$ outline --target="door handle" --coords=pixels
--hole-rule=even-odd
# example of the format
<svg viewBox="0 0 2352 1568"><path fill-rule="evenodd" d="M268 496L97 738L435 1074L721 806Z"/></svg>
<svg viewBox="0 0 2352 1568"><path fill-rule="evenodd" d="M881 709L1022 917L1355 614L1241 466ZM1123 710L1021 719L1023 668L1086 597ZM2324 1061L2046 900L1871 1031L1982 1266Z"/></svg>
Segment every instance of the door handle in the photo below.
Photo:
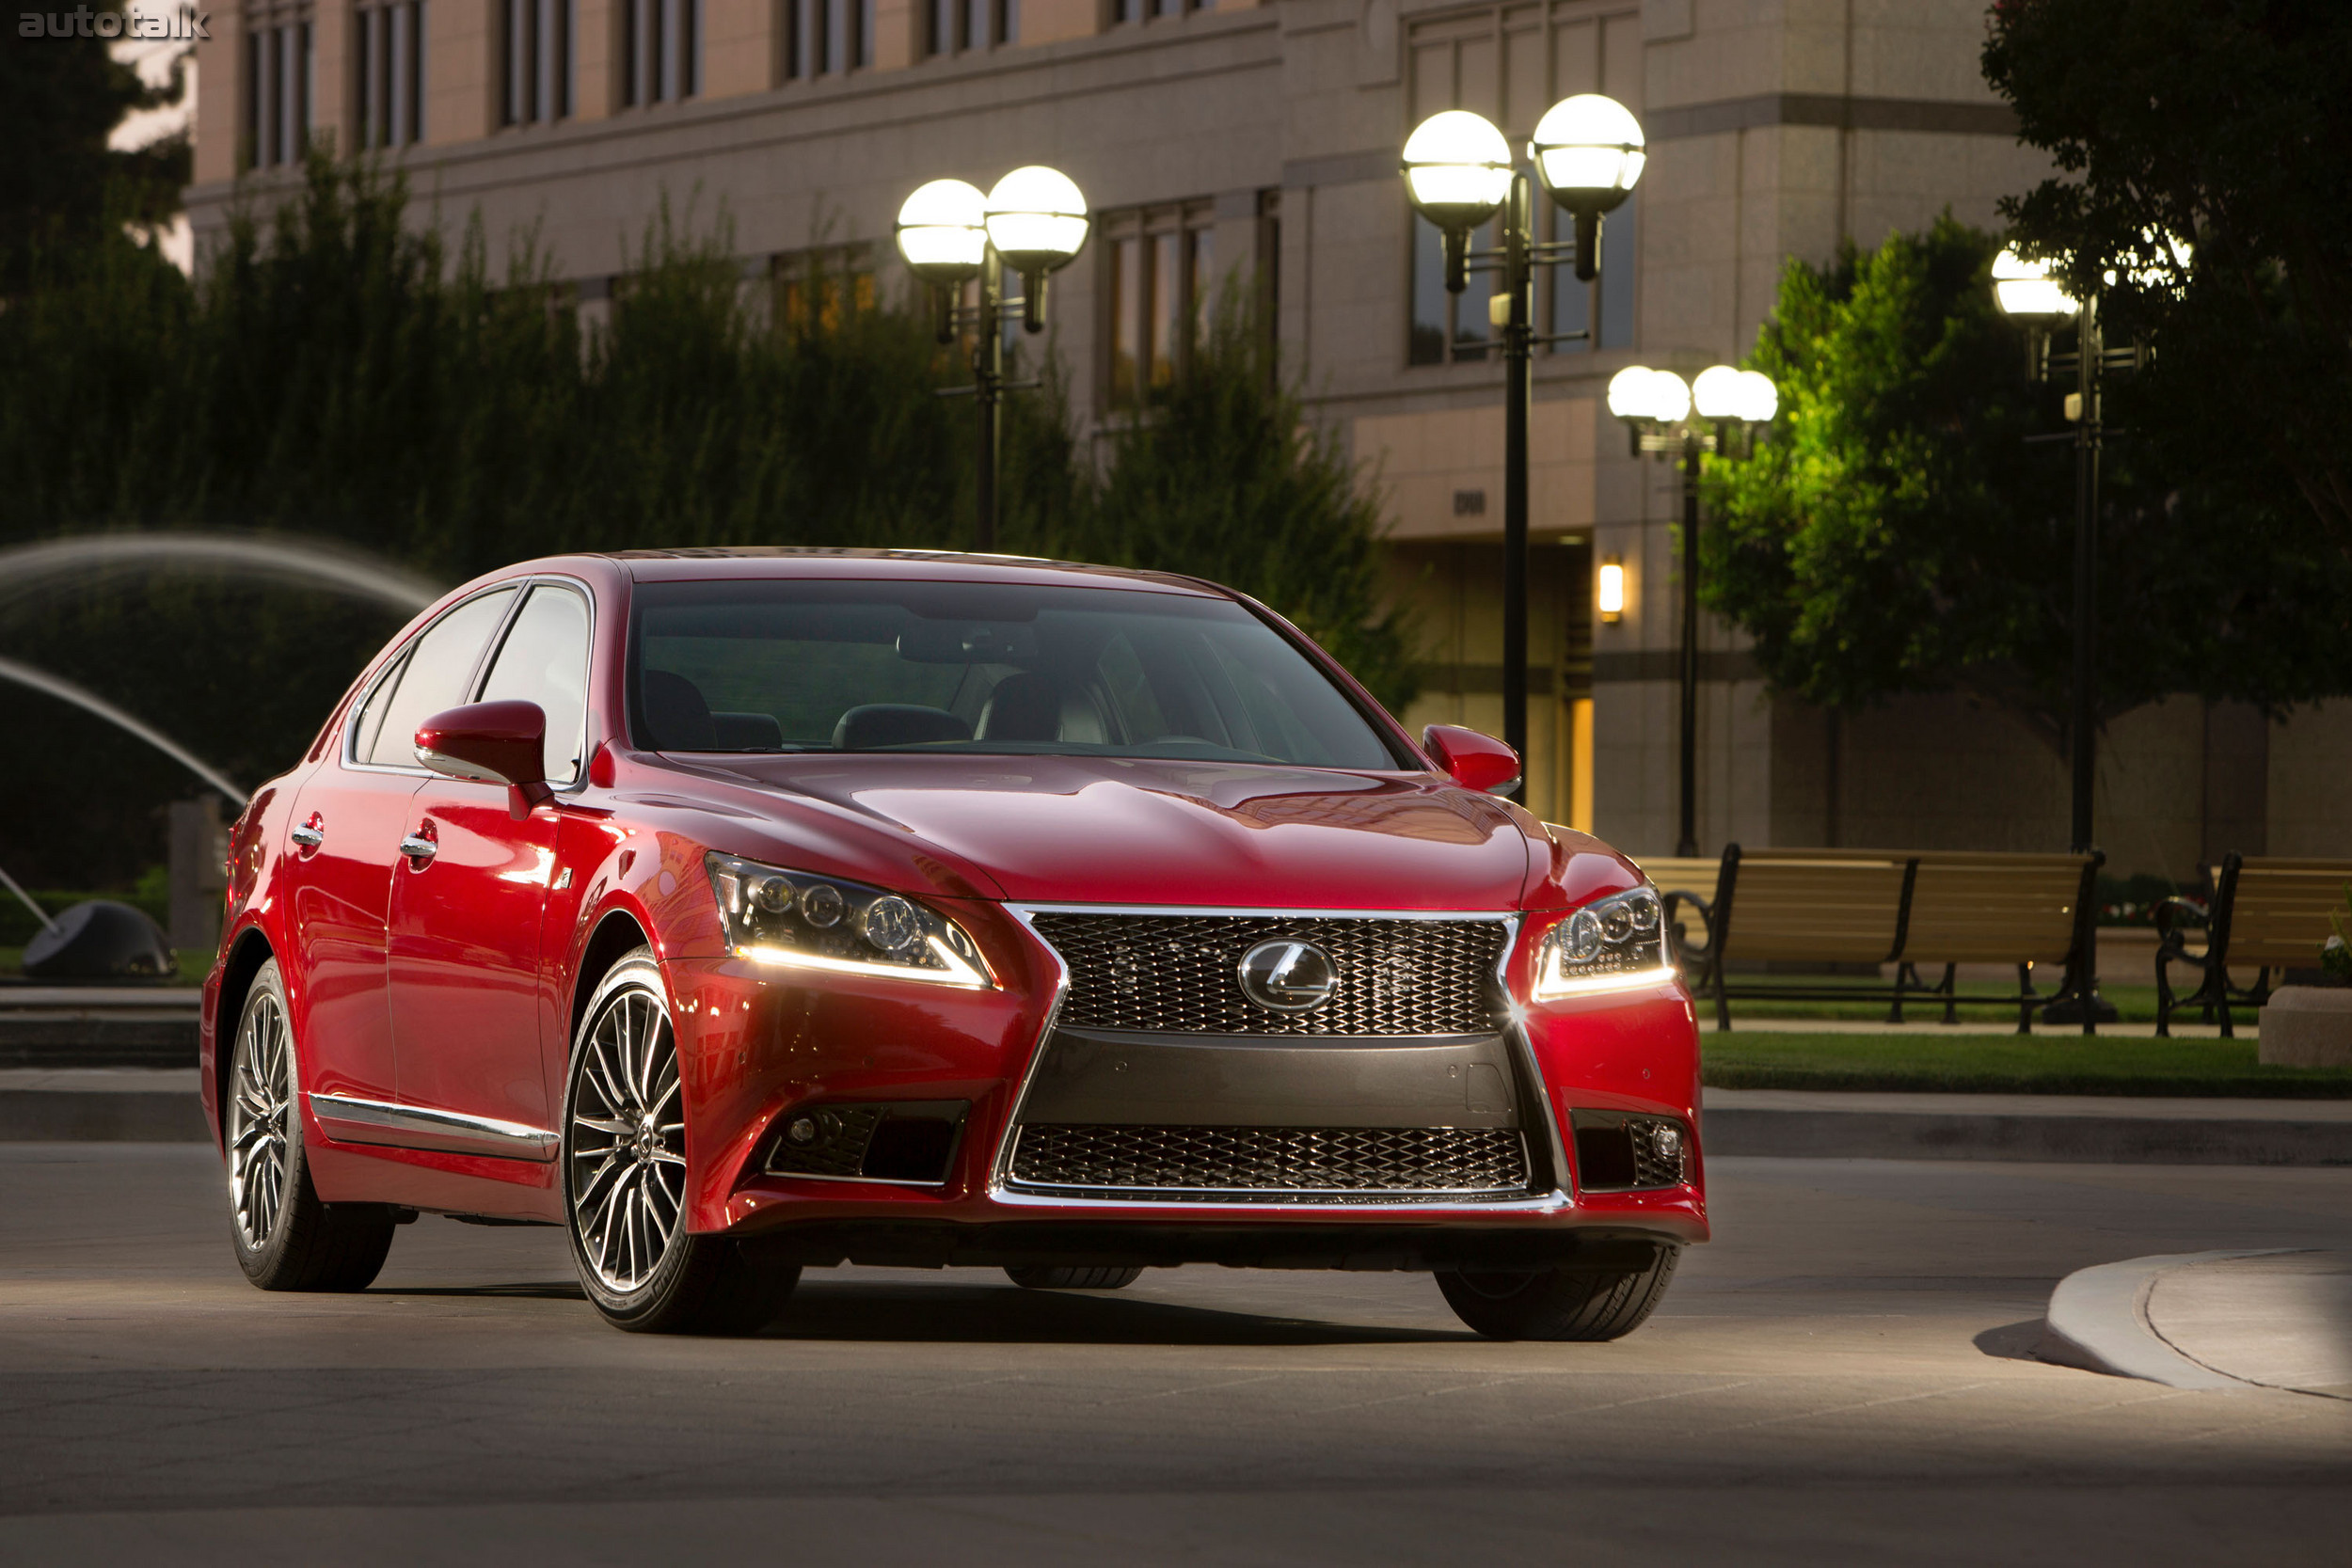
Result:
<svg viewBox="0 0 2352 1568"><path fill-rule="evenodd" d="M437 852L437 844L432 824L429 819L400 842L400 852L409 859L413 869L422 869Z"/></svg>
<svg viewBox="0 0 2352 1568"><path fill-rule="evenodd" d="M314 850L323 845L325 837L323 819L319 814L313 813L306 822L290 830L289 836L294 843L305 850Z"/></svg>

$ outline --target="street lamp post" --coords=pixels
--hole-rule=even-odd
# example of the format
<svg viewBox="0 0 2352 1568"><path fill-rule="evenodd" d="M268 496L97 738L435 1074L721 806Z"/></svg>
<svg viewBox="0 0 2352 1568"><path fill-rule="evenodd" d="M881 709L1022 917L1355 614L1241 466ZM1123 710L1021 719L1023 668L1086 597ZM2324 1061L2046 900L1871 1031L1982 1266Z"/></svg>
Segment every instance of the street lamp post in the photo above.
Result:
<svg viewBox="0 0 2352 1568"><path fill-rule="evenodd" d="M938 180L921 186L904 201L896 227L897 243L909 266L931 290L940 342L951 342L965 325L973 327L972 386L947 391L974 397L977 422L976 548L988 552L995 547L1000 405L1003 393L1037 385L1004 380L1004 314L1009 308L1020 308L1025 331L1035 334L1045 327L1048 277L1077 256L1088 236L1089 220L1083 196L1068 177L1043 166L1027 166L1007 174L987 196L962 181ZM1008 268L1024 279L1021 297L1006 299L1003 277ZM976 305L962 308L957 298L963 283L977 280Z"/></svg>
<svg viewBox="0 0 2352 1568"><path fill-rule="evenodd" d="M1646 160L1644 135L1631 113L1609 98L1586 93L1557 103L1538 122L1527 153L1553 200L1575 219L1572 241L1538 243L1534 234L1533 187L1500 130L1477 114L1453 109L1431 117L1415 129L1403 150L1403 172L1412 204L1443 234L1446 288L1459 295L1471 270L1498 273L1505 306L1501 322L1505 376L1504 540L1502 657L1505 742L1523 759L1527 753L1528 540L1530 503L1529 422L1534 349L1539 343L1585 340L1585 330L1539 336L1534 329L1533 290L1535 269L1573 259L1575 275L1586 282L1597 277L1600 218L1627 199ZM1499 217L1498 248L1472 253L1469 245L1473 230ZM1524 798L1524 776L1512 789Z"/></svg>
<svg viewBox="0 0 2352 1568"><path fill-rule="evenodd" d="M1777 413L1777 388L1763 373L1717 364L1687 385L1675 372L1636 366L1620 371L1609 385L1610 411L1629 424L1631 451L1679 456L1681 466L1682 554L1680 579L1678 819L1677 856L1688 858L1699 854L1695 821L1698 667L1699 484L1703 453L1746 448Z"/></svg>
<svg viewBox="0 0 2352 1568"><path fill-rule="evenodd" d="M2105 436L2102 381L2108 369L2137 368L2146 353L2139 343L2110 351L2106 344L2096 293L2079 302L2067 293L2045 261L2026 260L2012 247L2004 248L1992 268L1998 308L2029 327L2029 368L2039 380L2073 372L2077 385L2066 410L2074 426L2070 436L2026 439L2070 439L2075 450L2075 528L2073 594L2074 636L2070 734L2072 752L2071 848L2078 854L2093 849L2097 691L2096 667L2099 468ZM2060 996L2043 1011L2051 1022L2080 1022L2086 1035L2117 1014L2097 993L2096 917L2085 920L2083 949ZM2147 268L2134 270L2135 282L2187 266L2188 247L2177 239L2150 235ZM2068 317L2074 321L2078 341L2072 356L2049 352L2049 332Z"/></svg>

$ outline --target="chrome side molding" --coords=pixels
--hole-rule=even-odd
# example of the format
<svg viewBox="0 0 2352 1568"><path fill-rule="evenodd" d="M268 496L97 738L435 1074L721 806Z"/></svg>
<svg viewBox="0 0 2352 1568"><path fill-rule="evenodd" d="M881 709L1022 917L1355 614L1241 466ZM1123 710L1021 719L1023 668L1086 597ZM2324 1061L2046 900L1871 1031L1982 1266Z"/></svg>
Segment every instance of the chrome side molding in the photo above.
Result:
<svg viewBox="0 0 2352 1568"><path fill-rule="evenodd" d="M307 1095L312 1113L328 1134L337 1141L545 1162L554 1159L561 1142L558 1132L516 1123L423 1106L396 1104L359 1098L312 1092Z"/></svg>

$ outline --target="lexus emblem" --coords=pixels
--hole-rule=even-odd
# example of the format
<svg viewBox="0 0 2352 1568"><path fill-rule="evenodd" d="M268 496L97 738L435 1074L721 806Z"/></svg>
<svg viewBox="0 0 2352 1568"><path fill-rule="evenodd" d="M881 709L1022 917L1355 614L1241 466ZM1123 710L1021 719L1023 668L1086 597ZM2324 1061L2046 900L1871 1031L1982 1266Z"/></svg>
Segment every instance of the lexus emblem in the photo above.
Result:
<svg viewBox="0 0 2352 1568"><path fill-rule="evenodd" d="M1328 955L1310 942L1289 939L1277 939L1259 943L1245 954L1238 964L1239 984L1246 997L1260 1006L1281 1012L1305 1012L1327 1001L1337 984L1337 972Z"/></svg>

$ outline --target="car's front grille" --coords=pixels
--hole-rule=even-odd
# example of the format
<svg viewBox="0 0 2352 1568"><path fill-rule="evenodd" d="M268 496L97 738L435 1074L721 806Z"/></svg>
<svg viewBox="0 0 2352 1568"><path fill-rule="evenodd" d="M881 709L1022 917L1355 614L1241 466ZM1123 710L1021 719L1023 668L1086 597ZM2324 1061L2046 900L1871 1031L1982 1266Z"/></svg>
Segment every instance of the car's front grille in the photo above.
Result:
<svg viewBox="0 0 2352 1568"><path fill-rule="evenodd" d="M1508 929L1502 921L1051 912L1035 916L1034 927L1070 966L1072 983L1060 1019L1072 1027L1201 1034L1403 1037L1483 1033L1496 1028L1496 973ZM1238 978L1239 960L1255 945L1277 938L1311 942L1330 958L1337 982L1328 1000L1306 1012L1283 1012L1259 1006L1244 996Z"/></svg>
<svg viewBox="0 0 2352 1568"><path fill-rule="evenodd" d="M1304 1197L1313 1202L1517 1197L1528 1190L1527 1161L1519 1132L1509 1129L1188 1127L1038 1124L1019 1128L1010 1171L1012 1185L1094 1197L1147 1196L1156 1199L1263 1201Z"/></svg>

